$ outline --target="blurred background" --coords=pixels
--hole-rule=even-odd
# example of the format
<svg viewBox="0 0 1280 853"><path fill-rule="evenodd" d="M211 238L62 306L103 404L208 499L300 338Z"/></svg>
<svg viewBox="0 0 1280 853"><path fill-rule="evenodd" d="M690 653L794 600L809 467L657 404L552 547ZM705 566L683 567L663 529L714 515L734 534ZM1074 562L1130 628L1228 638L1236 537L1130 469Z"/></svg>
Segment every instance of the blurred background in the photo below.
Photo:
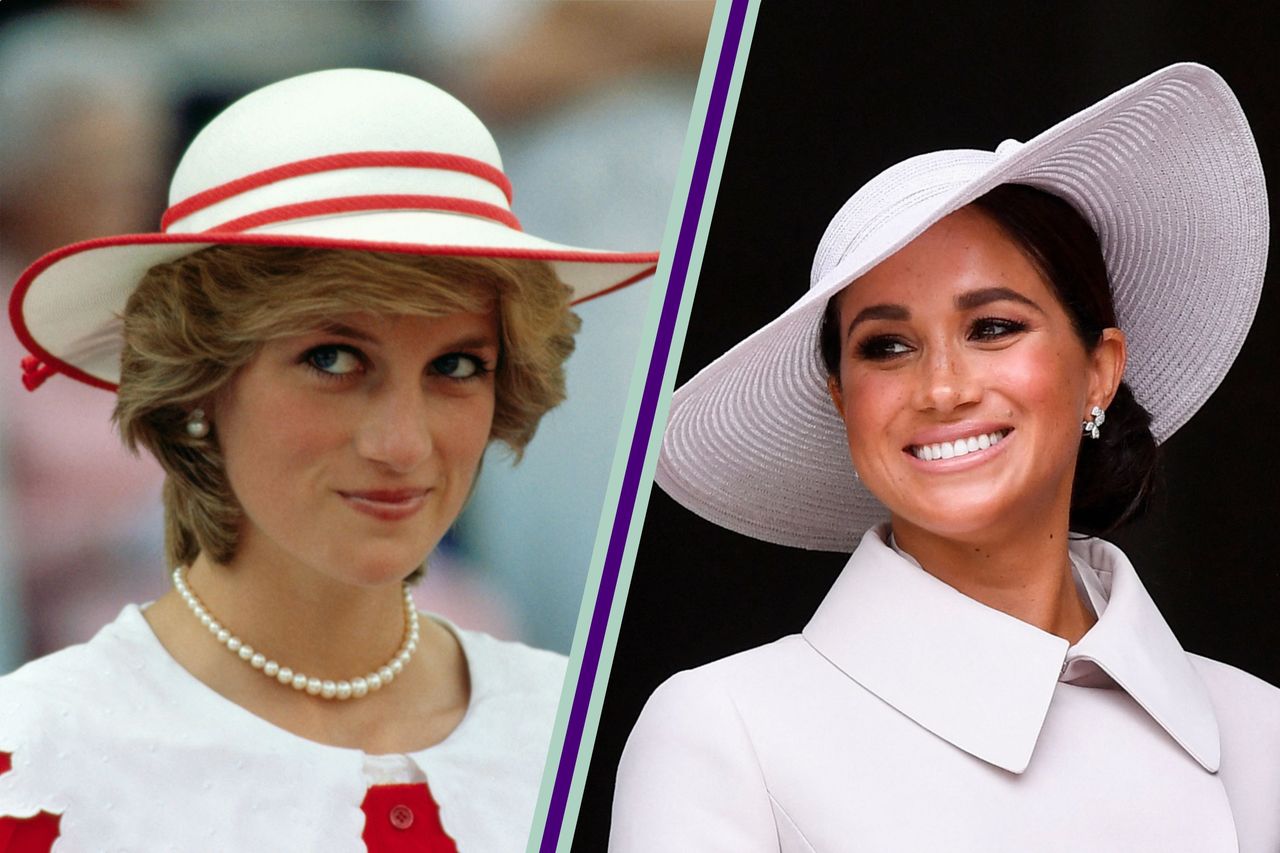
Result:
<svg viewBox="0 0 1280 853"><path fill-rule="evenodd" d="M711 15L710 1L400 0L396 2L315 2L311 0L24 2L0 3L0 281L5 297L22 270L45 251L95 236L157 230L173 168L192 135L232 100L271 81L322 68L357 66L407 72L432 81L466 102L493 131L515 190L514 211L528 231L571 245L641 251L660 247ZM87 639L129 602L151 600L165 590L158 465L125 453L109 423L114 395L57 376L31 394L20 385L21 348L6 322L0 330L0 674L38 655ZM460 624L563 652L569 650L652 284L649 280L578 308L584 324L568 369L569 401L546 417L518 467L499 448L490 453L469 509L429 563L427 579L416 592L421 608L445 614Z"/></svg>
<svg viewBox="0 0 1280 853"><path fill-rule="evenodd" d="M947 148L993 148L1005 138L1027 139L1125 85L1176 60L1200 61L1219 71L1235 91L1253 128L1268 179L1273 223L1280 211L1280 90L1275 53L1280 41L1280 19L1256 6L1144 0L1059 3L994 2L963 4L909 1L853 4L761 0L677 378L677 385L791 305L807 288L815 248L831 216L858 187L887 167L911 155ZM1280 285L1275 272L1280 254L1273 237L1268 278L1254 326L1231 372L1205 407L1165 444L1165 490L1150 516L1114 537L1131 558L1153 598L1186 650L1228 662L1280 687L1280 461L1274 437L1280 417ZM624 741L650 692L670 674L802 630L846 561L848 555L800 551L751 540L698 519L655 488L649 503L572 849L589 853L605 849L616 766Z"/></svg>

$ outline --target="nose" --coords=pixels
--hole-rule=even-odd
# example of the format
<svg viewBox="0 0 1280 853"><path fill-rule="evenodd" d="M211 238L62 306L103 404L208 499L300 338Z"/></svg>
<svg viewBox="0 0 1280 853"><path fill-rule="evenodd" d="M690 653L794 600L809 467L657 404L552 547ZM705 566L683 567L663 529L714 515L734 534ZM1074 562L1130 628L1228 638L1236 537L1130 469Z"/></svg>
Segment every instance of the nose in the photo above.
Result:
<svg viewBox="0 0 1280 853"><path fill-rule="evenodd" d="M388 382L374 390L370 395L355 438L356 451L361 457L377 463L397 473L405 473L411 471L429 457L433 450L430 402L420 383L407 380Z"/></svg>
<svg viewBox="0 0 1280 853"><path fill-rule="evenodd" d="M946 345L938 345L930 348L929 352L918 363L919 378L916 383L913 403L918 410L925 411L930 410L945 414L949 413L967 404L977 402L981 395L981 389L975 371L963 353L957 353Z"/></svg>

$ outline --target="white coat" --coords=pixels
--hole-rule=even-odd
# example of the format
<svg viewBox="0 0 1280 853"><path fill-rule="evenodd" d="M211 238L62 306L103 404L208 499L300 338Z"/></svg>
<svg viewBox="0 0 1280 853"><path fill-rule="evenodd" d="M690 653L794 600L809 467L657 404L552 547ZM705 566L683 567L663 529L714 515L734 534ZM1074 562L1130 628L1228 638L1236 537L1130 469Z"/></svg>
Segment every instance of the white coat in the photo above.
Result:
<svg viewBox="0 0 1280 853"><path fill-rule="evenodd" d="M868 533L803 633L673 676L652 695L627 743L618 772L610 848L615 853L664 850L748 853L807 851L1160 851L1164 853L1277 853L1280 849L1280 690L1239 670L1183 651L1120 549L1098 539L1071 543L1073 568L1100 619L1076 645L967 598L891 548L880 529Z"/></svg>

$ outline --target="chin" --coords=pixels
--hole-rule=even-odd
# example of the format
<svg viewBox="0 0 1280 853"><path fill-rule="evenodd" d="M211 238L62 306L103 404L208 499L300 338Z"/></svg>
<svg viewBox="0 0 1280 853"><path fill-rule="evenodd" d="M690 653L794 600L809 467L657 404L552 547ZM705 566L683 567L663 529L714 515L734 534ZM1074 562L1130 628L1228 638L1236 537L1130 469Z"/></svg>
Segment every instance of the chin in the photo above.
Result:
<svg viewBox="0 0 1280 853"><path fill-rule="evenodd" d="M895 516L895 522L900 524L904 522L935 537L954 542L981 542L988 539L998 531L997 525L968 517L939 517L935 515L927 518L909 518L905 516Z"/></svg>
<svg viewBox="0 0 1280 853"><path fill-rule="evenodd" d="M1022 489L996 490L989 486L985 489L934 490L891 508L894 520L908 524L934 536L954 541L979 543L998 538L1010 538L1029 529L1048 524L1055 515L1055 502L1036 492Z"/></svg>
<svg viewBox="0 0 1280 853"><path fill-rule="evenodd" d="M416 549L410 550L402 547L397 549L383 548L369 548L358 554L353 554L342 568L342 573L347 581L357 586L371 588L404 581L412 572L423 564L427 554Z"/></svg>

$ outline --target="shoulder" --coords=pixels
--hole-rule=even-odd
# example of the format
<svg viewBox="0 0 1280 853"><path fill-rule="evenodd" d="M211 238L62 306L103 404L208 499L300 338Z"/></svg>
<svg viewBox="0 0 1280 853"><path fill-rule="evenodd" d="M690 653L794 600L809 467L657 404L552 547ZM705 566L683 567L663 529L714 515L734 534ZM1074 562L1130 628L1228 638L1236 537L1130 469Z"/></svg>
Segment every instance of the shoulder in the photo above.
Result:
<svg viewBox="0 0 1280 853"><path fill-rule="evenodd" d="M473 681L485 691L509 696L536 697L554 696L557 703L562 688L568 660L561 654L529 646L519 642L502 640L485 633L449 625L462 646Z"/></svg>
<svg viewBox="0 0 1280 853"><path fill-rule="evenodd" d="M813 650L797 634L672 676L656 689L645 706L625 746L617 775L610 849L617 851L658 849L731 849L743 851L776 849L777 831L771 799L754 738L753 715L769 693L777 697L789 692L788 674L804 667Z"/></svg>
<svg viewBox="0 0 1280 853"><path fill-rule="evenodd" d="M655 691L645 709L656 713L668 706L696 708L709 712L714 708L732 708L747 721L802 700L801 695L818 688L832 668L800 634L786 636L770 643L743 651L673 675Z"/></svg>
<svg viewBox="0 0 1280 853"><path fill-rule="evenodd" d="M768 644L743 651L673 675L658 687L647 702L641 718L642 722L669 717L672 723L701 728L709 724L719 732L726 715L731 715L743 725L761 710L761 706L788 702L794 695L790 687L812 686L813 667L821 668L822 659L800 635L791 635Z"/></svg>
<svg viewBox="0 0 1280 853"><path fill-rule="evenodd" d="M27 817L41 811L61 814L72 796L68 786L58 780L59 768L86 761L85 756L106 755L113 740L113 715L147 703L135 691L136 684L128 678L123 657L115 652L119 646L118 619L89 641L37 659L0 679L0 753L5 754L9 770L0 776L0 815ZM77 778L77 784L90 784Z"/></svg>
<svg viewBox="0 0 1280 853"><path fill-rule="evenodd" d="M1280 796L1280 689L1235 667L1190 653L1189 658L1208 689L1218 723L1221 752L1220 777L1227 792L1235 815L1242 849L1280 850L1280 815L1275 805Z"/></svg>
<svg viewBox="0 0 1280 853"><path fill-rule="evenodd" d="M448 738L417 756L428 777L443 814L452 815L456 826L471 828L462 833L483 849L507 849L518 833L521 844L534 814L564 683L566 657L441 622L455 634L465 654L470 680L470 694L466 716Z"/></svg>
<svg viewBox="0 0 1280 853"><path fill-rule="evenodd" d="M1225 753L1233 741L1245 740L1271 757L1280 770L1280 762L1275 762L1280 753L1280 689L1236 667L1194 654L1188 656L1208 690L1218 722Z"/></svg>
<svg viewBox="0 0 1280 853"><path fill-rule="evenodd" d="M445 742L452 746L502 754L509 765L520 752L522 762L536 768L539 778L565 682L566 660L564 656L516 642L501 640L481 632L460 629L445 622L459 640L465 655L470 681L470 697L467 715L456 736Z"/></svg>
<svg viewBox="0 0 1280 853"><path fill-rule="evenodd" d="M1254 719L1260 724L1269 725L1280 739L1280 689L1236 667L1199 655L1188 653L1189 658L1206 686L1219 715L1231 717L1241 716Z"/></svg>
<svg viewBox="0 0 1280 853"><path fill-rule="evenodd" d="M0 732L0 744L21 721L32 717L43 726L51 724L50 711L61 711L57 716L65 716L68 709L84 708L107 687L121 688L126 685L118 683L119 670L127 656L125 650L132 620L142 618L135 608L127 608L116 621L104 627L88 642L72 646L30 662L0 678L0 718L6 721Z"/></svg>

